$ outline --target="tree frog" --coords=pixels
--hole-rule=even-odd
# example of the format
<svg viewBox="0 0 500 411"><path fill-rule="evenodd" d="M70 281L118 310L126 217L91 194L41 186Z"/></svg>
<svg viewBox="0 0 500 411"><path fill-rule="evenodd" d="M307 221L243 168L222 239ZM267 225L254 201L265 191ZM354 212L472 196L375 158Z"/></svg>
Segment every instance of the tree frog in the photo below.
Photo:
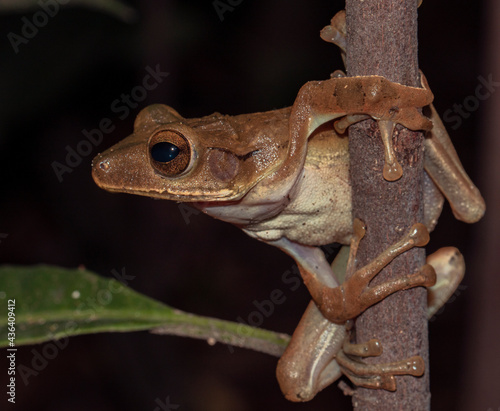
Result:
<svg viewBox="0 0 500 411"><path fill-rule="evenodd" d="M428 263L420 270L397 281L371 287L367 283L391 260L408 249L426 244L441 212L445 196L449 201L456 217L467 222L477 221L484 213L484 200L462 167L447 133L432 104L432 94L422 74L422 88L403 86L378 76L348 77L336 74L328 80L308 82L301 88L292 107L266 112L229 116L217 113L197 119L186 119L169 106L158 104L144 108L137 117L132 134L94 159L92 173L98 186L112 192L121 192L190 203L212 217L235 224L252 237L280 248L295 259L312 299L277 367L278 380L285 396L292 401L307 401L344 373L356 384L376 388L395 389L394 375L423 373L421 359L417 357L379 367L377 372L351 358L380 354L380 346L375 340L357 346L346 342L346 322L394 291L417 286L429 287L429 314L438 309L454 291L465 271L462 255L454 248L443 249L428 257ZM353 266L336 262L332 270L319 246L335 242L351 245L351 261L365 229L361 221L352 219L349 168L348 140L343 134L348 125L368 117L377 119L386 148L383 176L389 181L399 178L403 171L390 144L395 124L426 132L425 148L424 221L413 226L400 240L343 282L335 275ZM423 107L429 115L420 114Z"/></svg>

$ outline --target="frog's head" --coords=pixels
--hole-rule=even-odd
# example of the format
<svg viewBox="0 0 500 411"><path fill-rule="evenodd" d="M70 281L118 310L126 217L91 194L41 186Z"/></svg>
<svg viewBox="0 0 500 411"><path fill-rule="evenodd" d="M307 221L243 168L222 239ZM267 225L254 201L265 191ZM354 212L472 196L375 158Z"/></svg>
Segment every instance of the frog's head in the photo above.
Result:
<svg viewBox="0 0 500 411"><path fill-rule="evenodd" d="M198 119L184 119L173 109L164 105L153 105L141 110L135 122L133 134L99 155L93 161L92 175L97 185L109 191L129 193L159 198L181 201L235 201L242 197L262 179L276 170L286 157L289 110L284 109L272 112L251 114L232 117L216 114Z"/></svg>

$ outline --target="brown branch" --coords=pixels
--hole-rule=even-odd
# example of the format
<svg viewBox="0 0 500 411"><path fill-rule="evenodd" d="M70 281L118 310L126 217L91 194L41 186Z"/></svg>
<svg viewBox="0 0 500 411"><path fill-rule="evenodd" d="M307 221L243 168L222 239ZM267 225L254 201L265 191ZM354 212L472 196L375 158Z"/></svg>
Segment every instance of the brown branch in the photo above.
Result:
<svg viewBox="0 0 500 411"><path fill-rule="evenodd" d="M397 126L393 140L396 153L404 172L403 177L394 183L383 180L382 171L384 155L379 131L376 123L372 119L351 127L349 133L353 195L353 216L365 221L367 233L361 243L357 258L357 267L364 265L385 248L399 239L413 223L423 221L422 185L423 163L422 135ZM361 410L427 410L430 406L427 327L426 312L426 291L421 288L396 293L368 310L356 320L356 340L362 342L374 338L380 339L385 350L381 357L366 360L372 363L396 361L415 355L422 356L426 364L426 372L422 378L407 376L397 377L397 391L393 393L382 390L357 389L353 399L354 408ZM418 86L417 46L417 0L388 0L368 1L346 0L347 24L347 72L348 76L365 75L382 75L392 81L412 86ZM400 256L373 280L372 285L414 272L425 263L425 252L421 249L415 249Z"/></svg>

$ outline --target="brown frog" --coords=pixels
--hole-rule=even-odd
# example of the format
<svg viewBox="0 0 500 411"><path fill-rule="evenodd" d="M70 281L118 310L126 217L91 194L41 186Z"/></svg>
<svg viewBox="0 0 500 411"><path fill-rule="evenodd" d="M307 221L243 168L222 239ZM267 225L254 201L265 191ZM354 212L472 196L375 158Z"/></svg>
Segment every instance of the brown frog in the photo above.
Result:
<svg viewBox="0 0 500 411"><path fill-rule="evenodd" d="M277 373L281 388L288 399L305 402L344 373L356 384L376 388L395 389L394 374L421 375L424 366L418 357L391 364L378 376L368 375L344 354L359 354L359 347L345 343L345 323L369 307L395 291L417 286L429 286L429 315L436 311L452 294L463 276L465 268L461 254L455 248L445 248L428 257L427 264L417 273L403 277L399 282L370 287L368 282L396 256L415 246L424 246L428 240L428 230L434 229L446 196L458 220L475 223L483 215L485 207L482 197L463 169L443 124L431 103L433 98L423 74L421 78L422 88L407 87L378 76L346 77L337 72L332 79L310 82L302 87L292 107L267 112L228 116L217 113L197 119L185 119L169 106L153 105L142 110L135 121L133 134L95 158L92 173L96 184L109 191L129 193L181 202L189 202L209 215L236 225L250 236L280 248L295 259L313 300L307 309L285 353L279 362ZM389 181L398 179L404 171L399 164L391 144L394 125L400 124L410 129L425 131L424 222L413 226L403 238L344 282L337 276L345 271L345 249L334 263L339 272L332 270L319 246L335 242L349 244L355 249L363 236L364 228L361 222L352 220L348 146L348 139L342 134L349 125L366 118L373 118L378 121L386 149L384 176ZM381 348L373 342L362 348L366 355L377 355ZM430 112L429 117L422 115L419 109L425 107ZM337 21L333 31L342 37Z"/></svg>

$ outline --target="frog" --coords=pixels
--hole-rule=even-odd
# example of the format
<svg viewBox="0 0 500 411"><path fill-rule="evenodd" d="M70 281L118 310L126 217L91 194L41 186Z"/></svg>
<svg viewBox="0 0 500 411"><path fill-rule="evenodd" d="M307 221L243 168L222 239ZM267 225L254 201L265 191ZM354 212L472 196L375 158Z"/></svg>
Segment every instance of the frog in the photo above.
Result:
<svg viewBox="0 0 500 411"><path fill-rule="evenodd" d="M398 255L412 248L426 245L441 213L446 197L456 218L469 223L478 221L485 212L484 199L463 168L449 136L432 103L433 95L422 72L421 87L411 87L392 82L380 76L346 77L342 72L335 72L330 79L308 82L300 89L292 106L276 110L231 116L218 113L199 118L185 119L174 108L161 104L149 105L138 114L131 135L93 159L92 176L98 186L108 191L133 194L191 204L208 215L235 225L251 237L281 249L295 260L312 298L292 337L291 341L278 363L276 374L282 392L290 401L308 401L344 374L357 386L396 390L395 376L403 374L420 375L425 371L422 358L414 357L376 367L365 365L357 359L381 354L381 343L375 340L353 345L347 338L351 321L364 310L396 291L422 286L428 289L429 317L453 294L465 272L463 257L456 248L446 247L427 257L427 262L418 272L403 276L399 280L375 286L368 285L381 269ZM377 121L385 147L382 172L387 181L397 180L404 172L392 147L392 135L397 124L425 132L424 220L412 226L401 238L364 267L354 271L352 262L367 227L352 216L347 129L368 117ZM320 246L337 242L345 246L331 266ZM332 21L332 28L342 37L342 20Z"/></svg>

